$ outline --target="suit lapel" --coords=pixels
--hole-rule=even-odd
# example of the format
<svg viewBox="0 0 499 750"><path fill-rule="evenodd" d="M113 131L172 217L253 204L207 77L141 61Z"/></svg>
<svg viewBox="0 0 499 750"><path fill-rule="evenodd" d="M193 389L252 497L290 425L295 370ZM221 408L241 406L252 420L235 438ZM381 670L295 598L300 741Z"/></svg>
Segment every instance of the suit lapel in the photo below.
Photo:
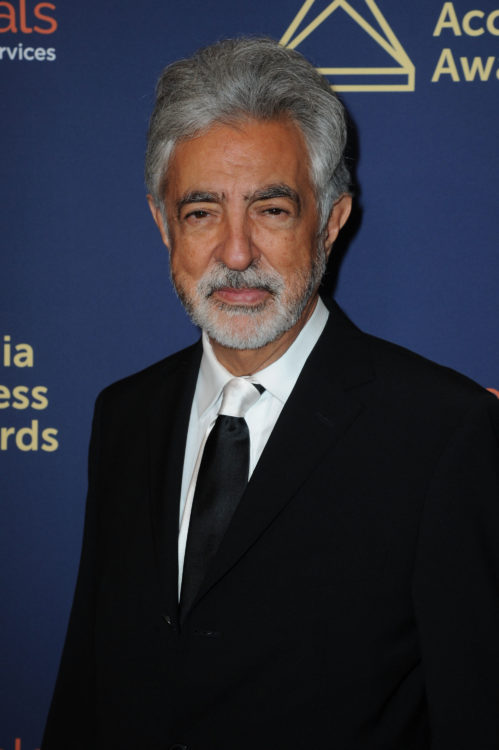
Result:
<svg viewBox="0 0 499 750"><path fill-rule="evenodd" d="M321 337L305 365L293 391L285 405L211 566L197 598L199 600L251 546L286 505L304 482L362 411L363 406L356 396L354 387L372 379L373 375L364 335L349 322L339 308L335 308Z"/></svg>
<svg viewBox="0 0 499 750"><path fill-rule="evenodd" d="M202 351L201 342L180 353L169 370L165 372L163 381L149 407L150 487L151 512L156 559L167 613L171 615L176 614L178 605L178 550L179 506L184 456L190 413Z"/></svg>

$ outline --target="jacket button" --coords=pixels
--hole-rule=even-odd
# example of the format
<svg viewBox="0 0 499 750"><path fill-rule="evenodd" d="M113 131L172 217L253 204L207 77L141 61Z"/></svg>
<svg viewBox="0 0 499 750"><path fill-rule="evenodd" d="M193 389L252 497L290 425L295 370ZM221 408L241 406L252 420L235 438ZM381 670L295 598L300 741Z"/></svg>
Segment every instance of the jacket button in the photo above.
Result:
<svg viewBox="0 0 499 750"><path fill-rule="evenodd" d="M170 626L172 625L172 619L169 615L165 614L162 614L162 617L166 624Z"/></svg>
<svg viewBox="0 0 499 750"><path fill-rule="evenodd" d="M175 744L171 746L170 746L169 750L188 750L188 746L183 744Z"/></svg>

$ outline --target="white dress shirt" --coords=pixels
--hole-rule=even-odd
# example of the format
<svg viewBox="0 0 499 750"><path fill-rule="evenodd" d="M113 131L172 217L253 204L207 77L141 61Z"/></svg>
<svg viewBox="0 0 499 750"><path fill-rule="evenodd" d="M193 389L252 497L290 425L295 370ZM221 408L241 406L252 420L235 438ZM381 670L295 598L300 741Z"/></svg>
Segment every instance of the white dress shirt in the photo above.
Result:
<svg viewBox="0 0 499 750"><path fill-rule="evenodd" d="M249 478L251 476L268 439L306 361L322 332L329 316L329 312L320 298L311 316L295 340L279 359L253 375L246 376L250 381L260 383L266 390L246 414L245 418L249 429L250 445ZM180 522L178 546L179 574L179 597L181 585L187 536L196 482L205 442L216 420L221 404L223 387L234 376L217 360L207 334L202 332L203 354L191 410L184 461L180 503Z"/></svg>

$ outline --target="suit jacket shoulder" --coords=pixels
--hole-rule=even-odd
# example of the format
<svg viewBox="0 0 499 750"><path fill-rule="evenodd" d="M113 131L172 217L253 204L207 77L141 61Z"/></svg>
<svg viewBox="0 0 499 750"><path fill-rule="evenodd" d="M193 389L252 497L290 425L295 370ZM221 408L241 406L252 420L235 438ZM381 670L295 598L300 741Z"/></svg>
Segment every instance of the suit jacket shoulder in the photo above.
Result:
<svg viewBox="0 0 499 750"><path fill-rule="evenodd" d="M441 420L454 422L479 404L496 412L499 403L486 389L468 377L448 367L439 364L403 347L362 331L354 325L337 305L333 304L332 308L329 341L338 341L340 346L339 355L335 345L329 345L328 350L331 358L340 357L344 373L343 378L346 384L366 379L365 374L370 372L368 392L370 396L387 399L386 404L387 411L407 407L409 411L422 410L424 414L432 413L434 422Z"/></svg>
<svg viewBox="0 0 499 750"><path fill-rule="evenodd" d="M142 402L150 400L152 394L169 382L170 378L181 372L197 372L201 358L202 352L201 340L156 362L140 371L125 377L107 386L99 395L98 399L111 403L119 403L125 400L129 403L137 401Z"/></svg>

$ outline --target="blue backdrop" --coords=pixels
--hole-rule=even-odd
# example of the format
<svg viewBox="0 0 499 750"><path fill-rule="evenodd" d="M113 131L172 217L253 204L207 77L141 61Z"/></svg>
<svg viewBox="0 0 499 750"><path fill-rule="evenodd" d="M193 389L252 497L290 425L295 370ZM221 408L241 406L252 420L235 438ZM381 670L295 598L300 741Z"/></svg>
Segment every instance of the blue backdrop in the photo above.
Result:
<svg viewBox="0 0 499 750"><path fill-rule="evenodd" d="M357 158L357 209L346 239L337 247L335 294L359 326L468 374L485 386L499 386L497 200L499 100L499 2L480 0L478 9L467 1L402 3L398 0L308 0L242 0L238 4L224 0L63 0L57 3L15 0L0 3L0 53L2 213L0 295L0 528L1 588L0 749L31 750L38 747L60 656L77 569L85 498L87 446L93 403L101 387L184 346L197 337L169 287L166 252L148 213L142 176L144 144L155 80L165 64L219 38L249 33L270 35L300 49L337 82L353 120L352 152Z"/></svg>

